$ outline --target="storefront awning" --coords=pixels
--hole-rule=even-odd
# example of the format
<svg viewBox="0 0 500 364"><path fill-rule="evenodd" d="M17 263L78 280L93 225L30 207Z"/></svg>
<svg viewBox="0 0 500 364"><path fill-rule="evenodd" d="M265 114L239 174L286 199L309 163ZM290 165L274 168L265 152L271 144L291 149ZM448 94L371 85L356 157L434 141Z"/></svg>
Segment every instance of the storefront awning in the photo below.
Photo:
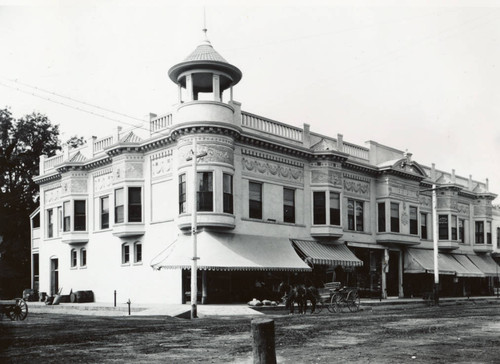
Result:
<svg viewBox="0 0 500 364"><path fill-rule="evenodd" d="M439 259L440 259L445 262L447 266L451 267L454 270L457 277L469 277L478 276L474 273L469 271L465 266L461 264L454 258L455 254L445 253L439 253ZM441 269L441 266L437 268Z"/></svg>
<svg viewBox="0 0 500 364"><path fill-rule="evenodd" d="M480 271L484 273L485 276L495 276L500 275L500 266L488 255L467 255L468 258L478 267Z"/></svg>
<svg viewBox="0 0 500 364"><path fill-rule="evenodd" d="M244 271L308 271L312 270L300 258L294 250L288 238L271 237L256 235L249 235L203 231L197 235L198 269L203 270ZM191 269L193 253L191 235L179 235L178 239L152 261L151 266L155 269Z"/></svg>
<svg viewBox="0 0 500 364"><path fill-rule="evenodd" d="M410 248L405 251L404 268L404 273L434 273L434 261L433 250L417 249ZM442 257L442 254L438 254L438 266L439 274L450 275L455 275L456 271L454 267L450 263L447 259Z"/></svg>
<svg viewBox="0 0 500 364"><path fill-rule="evenodd" d="M293 243L305 261L310 264L314 264L332 266L362 266L363 262L352 253L346 245L342 244L335 245L325 244L316 241L292 239Z"/></svg>
<svg viewBox="0 0 500 364"><path fill-rule="evenodd" d="M467 269L468 273L467 275L463 275L463 276L468 277L483 277L485 276L483 272L474 264L472 262L466 255L457 254L453 254L453 257L463 266ZM458 272L457 275L459 275Z"/></svg>

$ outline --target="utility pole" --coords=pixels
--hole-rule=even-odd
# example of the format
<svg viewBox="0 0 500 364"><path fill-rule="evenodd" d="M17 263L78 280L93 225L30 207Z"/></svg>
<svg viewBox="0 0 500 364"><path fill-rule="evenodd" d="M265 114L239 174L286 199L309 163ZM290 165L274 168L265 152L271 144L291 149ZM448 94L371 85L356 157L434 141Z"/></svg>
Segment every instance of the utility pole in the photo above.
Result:
<svg viewBox="0 0 500 364"><path fill-rule="evenodd" d="M439 277L438 254L438 225L437 204L437 200L436 185L432 185L432 208L433 230L433 245L434 267L434 283L433 290L435 305L439 305Z"/></svg>
<svg viewBox="0 0 500 364"><path fill-rule="evenodd" d="M199 258L197 255L197 159L206 156L207 152L197 153L196 135L193 135L193 142L191 155L186 158L187 161L192 160L192 187L191 185L192 193L192 206L191 210L192 216L191 228L192 240L192 249L193 253L192 257L191 274L191 319L197 318L197 268L197 261Z"/></svg>

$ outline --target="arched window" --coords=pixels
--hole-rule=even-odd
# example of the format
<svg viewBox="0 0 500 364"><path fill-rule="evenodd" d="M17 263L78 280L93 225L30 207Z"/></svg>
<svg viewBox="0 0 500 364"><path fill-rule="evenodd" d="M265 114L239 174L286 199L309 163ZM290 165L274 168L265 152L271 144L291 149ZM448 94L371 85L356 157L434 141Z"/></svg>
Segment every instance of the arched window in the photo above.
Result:
<svg viewBox="0 0 500 364"><path fill-rule="evenodd" d="M130 246L128 243L124 243L123 245L122 243L122 264L130 264Z"/></svg>
<svg viewBox="0 0 500 364"><path fill-rule="evenodd" d="M139 242L135 242L134 245L134 263L142 263L142 243Z"/></svg>
<svg viewBox="0 0 500 364"><path fill-rule="evenodd" d="M71 258L70 256L71 262L71 268L73 268L77 267L77 250L75 249L71 249Z"/></svg>
<svg viewBox="0 0 500 364"><path fill-rule="evenodd" d="M86 267L87 263L87 257L86 250L85 248L81 248L80 251L80 267Z"/></svg>

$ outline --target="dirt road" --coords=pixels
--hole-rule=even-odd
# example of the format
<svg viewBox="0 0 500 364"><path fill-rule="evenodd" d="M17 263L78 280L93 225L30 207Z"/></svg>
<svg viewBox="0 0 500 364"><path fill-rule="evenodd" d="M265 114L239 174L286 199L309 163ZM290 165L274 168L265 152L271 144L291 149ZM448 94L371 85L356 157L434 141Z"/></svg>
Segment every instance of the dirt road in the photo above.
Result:
<svg viewBox="0 0 500 364"><path fill-rule="evenodd" d="M276 329L276 343L278 362L285 363L454 363L500 363L500 304L471 305L465 304L452 306L390 310L365 311L356 313L331 314L323 312L319 315L274 316ZM40 314L30 314L25 322L12 322L4 318L0 323L0 363L168 363L252 363L252 354L250 324L251 318L222 317L191 320L160 317L106 317Z"/></svg>

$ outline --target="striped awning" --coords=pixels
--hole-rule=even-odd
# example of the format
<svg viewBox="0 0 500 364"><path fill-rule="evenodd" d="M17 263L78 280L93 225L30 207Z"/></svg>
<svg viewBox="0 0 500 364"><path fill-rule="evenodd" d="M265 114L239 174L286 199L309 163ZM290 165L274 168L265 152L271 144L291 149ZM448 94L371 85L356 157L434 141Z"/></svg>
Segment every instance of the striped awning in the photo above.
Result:
<svg viewBox="0 0 500 364"><path fill-rule="evenodd" d="M302 261L293 248L289 239L285 237L273 237L257 235L250 235L202 231L197 236L197 265L199 270L232 271L311 271L310 267ZM155 269L191 269L193 256L192 239L191 235L181 235L173 243L153 260L150 265Z"/></svg>
<svg viewBox="0 0 500 364"><path fill-rule="evenodd" d="M488 255L467 255L468 258L478 267L480 271L484 273L485 276L495 276L500 275L500 266Z"/></svg>
<svg viewBox="0 0 500 364"><path fill-rule="evenodd" d="M292 239L293 244L305 262L311 265L315 264L319 265L336 266L362 266L363 262L352 253L346 245L342 244L326 244L316 241Z"/></svg>
<svg viewBox="0 0 500 364"><path fill-rule="evenodd" d="M419 249L409 248L405 251L404 268L404 273L434 273L434 259L433 250ZM450 275L455 275L456 271L455 267L450 262L448 259L444 258L441 252L438 256L438 268L439 274Z"/></svg>
<svg viewBox="0 0 500 364"><path fill-rule="evenodd" d="M466 268L468 272L467 275L463 275L463 276L468 277L483 277L485 276L483 272L474 264L472 262L467 256L468 255L457 254L453 254L453 256L460 264ZM458 272L457 275L459 275Z"/></svg>

